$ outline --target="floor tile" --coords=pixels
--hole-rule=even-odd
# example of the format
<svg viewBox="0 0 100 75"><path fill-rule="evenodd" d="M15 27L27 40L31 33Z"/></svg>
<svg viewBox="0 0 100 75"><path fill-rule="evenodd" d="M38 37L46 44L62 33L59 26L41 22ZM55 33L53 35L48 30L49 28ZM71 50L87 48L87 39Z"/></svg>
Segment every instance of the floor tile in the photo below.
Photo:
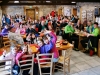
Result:
<svg viewBox="0 0 100 75"><path fill-rule="evenodd" d="M93 67L99 66L100 64L99 62L94 59L89 60L85 61L86 63Z"/></svg>
<svg viewBox="0 0 100 75"><path fill-rule="evenodd" d="M71 65L76 63L74 61L70 59L70 63Z"/></svg>
<svg viewBox="0 0 100 75"><path fill-rule="evenodd" d="M83 70L85 70L91 68L88 64L84 62L80 62L80 63L75 64L76 67L82 71Z"/></svg>
<svg viewBox="0 0 100 75"><path fill-rule="evenodd" d="M90 70L85 70L80 72L79 71L79 75L98 75Z"/></svg>
<svg viewBox="0 0 100 75"><path fill-rule="evenodd" d="M75 65L71 65L70 68L70 74L72 74L76 73L80 71Z"/></svg>
<svg viewBox="0 0 100 75"><path fill-rule="evenodd" d="M74 51L73 49L72 56L80 56L80 55L79 51Z"/></svg>
<svg viewBox="0 0 100 75"><path fill-rule="evenodd" d="M80 56L86 60L89 60L95 58L92 56L87 55L89 54L85 54Z"/></svg>
<svg viewBox="0 0 100 75"><path fill-rule="evenodd" d="M100 63L100 57L96 56L93 58Z"/></svg>
<svg viewBox="0 0 100 75"><path fill-rule="evenodd" d="M81 62L86 60L81 57L72 57L71 60L76 63Z"/></svg>
<svg viewBox="0 0 100 75"><path fill-rule="evenodd" d="M94 72L99 75L100 75L100 66L96 67L89 69Z"/></svg>
<svg viewBox="0 0 100 75"><path fill-rule="evenodd" d="M70 75L80 75L77 73L73 74Z"/></svg>

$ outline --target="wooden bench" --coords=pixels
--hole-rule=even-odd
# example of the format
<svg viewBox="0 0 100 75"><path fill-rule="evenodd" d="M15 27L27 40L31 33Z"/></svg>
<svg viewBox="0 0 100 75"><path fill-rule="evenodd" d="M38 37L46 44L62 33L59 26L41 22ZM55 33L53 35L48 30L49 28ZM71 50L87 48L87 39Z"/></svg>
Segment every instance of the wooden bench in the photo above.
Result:
<svg viewBox="0 0 100 75"><path fill-rule="evenodd" d="M100 40L99 38L98 47L98 57L100 57Z"/></svg>

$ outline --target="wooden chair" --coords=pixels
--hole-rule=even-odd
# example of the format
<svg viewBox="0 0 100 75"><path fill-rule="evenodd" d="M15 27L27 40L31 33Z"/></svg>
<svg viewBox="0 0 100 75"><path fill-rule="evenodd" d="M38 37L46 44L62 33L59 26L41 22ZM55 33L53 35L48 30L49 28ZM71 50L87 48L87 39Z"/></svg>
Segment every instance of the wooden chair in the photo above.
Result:
<svg viewBox="0 0 100 75"><path fill-rule="evenodd" d="M48 74L52 75L52 71L53 61L52 62L53 58L53 54L51 53L47 53L49 54L37 54L37 56L39 68L40 75L47 74ZM50 68L50 73L42 73L42 69L41 71L42 68Z"/></svg>
<svg viewBox="0 0 100 75"><path fill-rule="evenodd" d="M11 62L11 63L6 65L4 64L0 65L0 75L14 75L12 73L12 59L8 59L6 60L0 60L0 64L1 63ZM10 68L5 68L8 67Z"/></svg>
<svg viewBox="0 0 100 75"><path fill-rule="evenodd" d="M8 37L3 37L3 43L4 47L9 47L10 45L10 41Z"/></svg>
<svg viewBox="0 0 100 75"><path fill-rule="evenodd" d="M68 72L70 73L70 58L72 50L72 48L68 48L70 49L64 50L63 56L59 56L59 59L57 63L54 63L53 67L53 71L56 69L62 71L63 71L64 75L66 75L66 68L68 68Z"/></svg>
<svg viewBox="0 0 100 75"><path fill-rule="evenodd" d="M23 58L21 59L26 58L25 60L20 60L19 59L18 64L20 68L20 74L22 75L23 71L26 70L32 70L30 72L32 73L29 75L33 75L33 69L34 59L34 55L25 55L20 58ZM26 62L26 63L25 64L25 62Z"/></svg>

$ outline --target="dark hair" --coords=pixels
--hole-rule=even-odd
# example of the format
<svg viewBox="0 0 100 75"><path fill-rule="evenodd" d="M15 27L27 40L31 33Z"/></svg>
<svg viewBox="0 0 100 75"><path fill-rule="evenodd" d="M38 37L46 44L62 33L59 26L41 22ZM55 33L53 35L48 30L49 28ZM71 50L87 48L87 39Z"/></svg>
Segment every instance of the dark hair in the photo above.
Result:
<svg viewBox="0 0 100 75"><path fill-rule="evenodd" d="M43 39L39 39L36 41L41 41L44 45L44 43Z"/></svg>
<svg viewBox="0 0 100 75"><path fill-rule="evenodd" d="M94 22L94 24L98 25L98 22Z"/></svg>
<svg viewBox="0 0 100 75"><path fill-rule="evenodd" d="M8 32L9 31L14 27L9 26L8 28Z"/></svg>
<svg viewBox="0 0 100 75"><path fill-rule="evenodd" d="M44 35L43 38L43 40L47 40L48 39L46 35Z"/></svg>

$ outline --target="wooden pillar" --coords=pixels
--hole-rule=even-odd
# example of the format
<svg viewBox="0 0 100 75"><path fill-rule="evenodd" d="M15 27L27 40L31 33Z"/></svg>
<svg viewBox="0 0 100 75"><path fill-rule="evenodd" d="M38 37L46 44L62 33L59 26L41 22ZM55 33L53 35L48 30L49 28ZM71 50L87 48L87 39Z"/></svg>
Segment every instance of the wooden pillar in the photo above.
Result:
<svg viewBox="0 0 100 75"><path fill-rule="evenodd" d="M2 20L2 10L0 6L0 30L1 32Z"/></svg>

